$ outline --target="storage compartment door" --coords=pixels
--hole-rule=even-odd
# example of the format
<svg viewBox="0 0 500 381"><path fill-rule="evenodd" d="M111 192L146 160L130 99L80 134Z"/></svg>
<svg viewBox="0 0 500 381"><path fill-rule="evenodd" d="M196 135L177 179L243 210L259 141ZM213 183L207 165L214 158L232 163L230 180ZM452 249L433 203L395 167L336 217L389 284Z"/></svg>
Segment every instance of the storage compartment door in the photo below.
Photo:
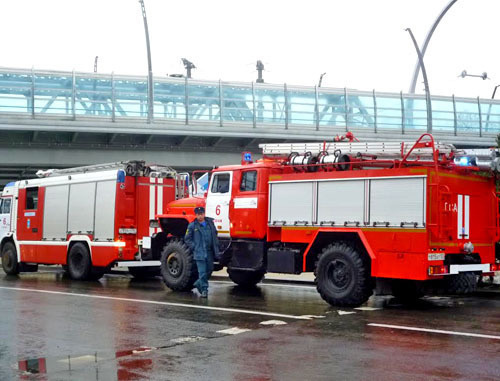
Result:
<svg viewBox="0 0 500 381"><path fill-rule="evenodd" d="M69 207L68 230L70 234L93 234L94 230L95 193L96 189L96 182L91 183L75 184L70 185Z"/></svg>
<svg viewBox="0 0 500 381"><path fill-rule="evenodd" d="M270 204L270 214L269 218L271 225L276 224L280 225L284 223L287 225L303 225L307 224L311 225L313 220L313 182L298 182L296 183L274 183L270 184L271 195Z"/></svg>
<svg viewBox="0 0 500 381"><path fill-rule="evenodd" d="M417 227L421 228L425 226L425 178L401 178L397 179L376 179L370 180L370 220L371 224L377 223L377 227L386 224L389 226L396 226L400 227L403 222L404 227L413 227L410 223L416 223Z"/></svg>
<svg viewBox="0 0 500 381"><path fill-rule="evenodd" d="M46 187L45 192L45 196L43 224L43 238L49 240L66 240L68 215L68 207L69 185L61 185L55 186Z"/></svg>
<svg viewBox="0 0 500 381"><path fill-rule="evenodd" d="M346 180L344 181L335 181L319 182L318 187L318 223L326 225L334 224L339 225L358 223L363 226L364 220L365 198L365 180Z"/></svg>
<svg viewBox="0 0 500 381"><path fill-rule="evenodd" d="M112 181L97 182L96 199L95 224L95 231L94 236L96 240L114 240L114 233L116 194L116 181L112 180Z"/></svg>

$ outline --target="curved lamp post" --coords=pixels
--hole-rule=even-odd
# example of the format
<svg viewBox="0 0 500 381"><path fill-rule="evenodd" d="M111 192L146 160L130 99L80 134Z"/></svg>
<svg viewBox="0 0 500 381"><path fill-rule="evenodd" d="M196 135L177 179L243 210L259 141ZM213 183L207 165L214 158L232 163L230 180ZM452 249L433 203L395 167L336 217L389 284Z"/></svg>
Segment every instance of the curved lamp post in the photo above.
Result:
<svg viewBox="0 0 500 381"><path fill-rule="evenodd" d="M153 101L154 103L153 94L153 79L152 64L151 55L148 26L146 12L144 2L143 0L139 0L141 7L144 24L146 43L147 50L148 70L148 94L147 98L148 102L148 123L151 123L153 119Z"/></svg>
<svg viewBox="0 0 500 381"><path fill-rule="evenodd" d="M451 0L444 8L439 15L433 24L427 35L422 48L421 52L422 56L424 56L428 45L431 38L436 28L441 20L447 12L458 0ZM420 60L418 59L415 66L414 72L410 86L409 93L411 94L415 93L416 84L420 69Z"/></svg>
<svg viewBox="0 0 500 381"><path fill-rule="evenodd" d="M423 55L420 49L410 28L405 29L410 35L417 53L418 58L422 71L424 82L426 98L427 120L427 132L432 134L432 116L431 101L426 70L425 71L425 66L423 60Z"/></svg>

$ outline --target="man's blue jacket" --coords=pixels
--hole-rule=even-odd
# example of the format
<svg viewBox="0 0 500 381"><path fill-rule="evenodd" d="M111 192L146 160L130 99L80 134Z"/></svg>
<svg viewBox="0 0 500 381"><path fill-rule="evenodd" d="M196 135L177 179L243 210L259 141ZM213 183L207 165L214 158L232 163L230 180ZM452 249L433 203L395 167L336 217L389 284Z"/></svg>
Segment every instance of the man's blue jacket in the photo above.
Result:
<svg viewBox="0 0 500 381"><path fill-rule="evenodd" d="M201 227L199 222L195 219L192 223L189 224L186 233L184 240L193 252L195 260L203 260L207 258L208 252L208 248L206 248L200 229ZM219 244L217 236L217 231L212 218L205 217L205 221L212 232L212 247L215 259L219 256Z"/></svg>

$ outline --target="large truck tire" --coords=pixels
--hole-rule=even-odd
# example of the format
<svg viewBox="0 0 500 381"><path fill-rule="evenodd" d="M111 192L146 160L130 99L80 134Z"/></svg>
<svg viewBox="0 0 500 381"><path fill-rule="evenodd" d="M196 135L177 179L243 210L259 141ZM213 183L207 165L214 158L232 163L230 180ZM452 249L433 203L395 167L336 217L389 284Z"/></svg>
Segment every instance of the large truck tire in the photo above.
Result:
<svg viewBox="0 0 500 381"><path fill-rule="evenodd" d="M476 291L477 287L477 277L475 273L471 272L464 272L456 275L452 275L446 276L443 280L443 290L445 294L460 295L465 295L470 294Z"/></svg>
<svg viewBox="0 0 500 381"><path fill-rule="evenodd" d="M9 275L15 275L19 274L19 264L17 258L17 252L15 246L12 242L6 242L2 250L2 266L5 273Z"/></svg>
<svg viewBox="0 0 500 381"><path fill-rule="evenodd" d="M228 269L227 271L230 279L235 283L242 287L249 288L254 287L263 280L265 273L263 270L257 271L248 271L244 270Z"/></svg>
<svg viewBox="0 0 500 381"><path fill-rule="evenodd" d="M160 268L162 277L164 282L167 287L175 291L191 291L194 283L198 276L196 264L191 251L183 241L175 239L166 244L162 251Z"/></svg>
<svg viewBox="0 0 500 381"><path fill-rule="evenodd" d="M422 286L421 282L410 280L398 279L392 281L392 295L401 302L406 304L410 304L415 302L419 299L424 296L424 289Z"/></svg>
<svg viewBox="0 0 500 381"><path fill-rule="evenodd" d="M149 267L129 267L128 269L130 274L136 279L146 279L154 277L161 275L161 271L160 267L151 267L147 266Z"/></svg>
<svg viewBox="0 0 500 381"><path fill-rule="evenodd" d="M82 243L78 242L71 246L68 255L67 264L68 268L68 272L71 278L75 280L86 280L90 278L92 265L89 251L86 245Z"/></svg>
<svg viewBox="0 0 500 381"><path fill-rule="evenodd" d="M373 292L372 280L370 275L369 264L356 249L349 244L340 242L328 245L319 256L316 264L315 273L318 292L324 300L333 306L343 306L356 307L366 302Z"/></svg>

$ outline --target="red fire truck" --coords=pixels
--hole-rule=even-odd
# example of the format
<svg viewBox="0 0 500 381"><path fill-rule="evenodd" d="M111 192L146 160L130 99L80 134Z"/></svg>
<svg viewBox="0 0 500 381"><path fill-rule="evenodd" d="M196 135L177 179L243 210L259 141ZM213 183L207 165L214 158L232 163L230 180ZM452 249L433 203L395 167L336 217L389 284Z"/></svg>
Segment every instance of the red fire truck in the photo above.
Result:
<svg viewBox="0 0 500 381"><path fill-rule="evenodd" d="M0 232L0 249L3 269L8 274L36 271L39 264L62 265L73 279L99 278L112 266L128 267L132 275L141 277L158 273L159 258L152 257L152 247L160 242L162 235L155 240L157 229L150 228L150 220L154 219L156 214L162 214L168 203L178 198L185 197L186 183L185 175L179 174L171 168L158 165L146 166L144 162L131 161L58 170L39 171L37 179L23 180L7 184L2 194L0 205L0 222L4 228Z"/></svg>
<svg viewBox="0 0 500 381"><path fill-rule="evenodd" d="M213 217L225 252L217 265L226 265L231 279L240 286L256 285L267 272L298 274L305 272L315 272L317 289L324 300L335 306L356 306L365 302L376 288L403 298L420 297L426 286L462 293L473 290L478 275L490 274L499 270L499 258L494 249L499 237L499 205L495 185L500 159L496 150L459 150L451 145L435 143L432 135L426 134L413 143L373 143L345 142L261 145L264 157L253 164L249 158L240 165L219 167L212 171L209 188L205 198L189 198L171 202L163 214L159 213L158 222L167 243L162 249L161 272L167 286L175 290L190 290L197 273L192 256L183 241L187 225L194 219L193 210L195 206L206 206L208 216Z"/></svg>

